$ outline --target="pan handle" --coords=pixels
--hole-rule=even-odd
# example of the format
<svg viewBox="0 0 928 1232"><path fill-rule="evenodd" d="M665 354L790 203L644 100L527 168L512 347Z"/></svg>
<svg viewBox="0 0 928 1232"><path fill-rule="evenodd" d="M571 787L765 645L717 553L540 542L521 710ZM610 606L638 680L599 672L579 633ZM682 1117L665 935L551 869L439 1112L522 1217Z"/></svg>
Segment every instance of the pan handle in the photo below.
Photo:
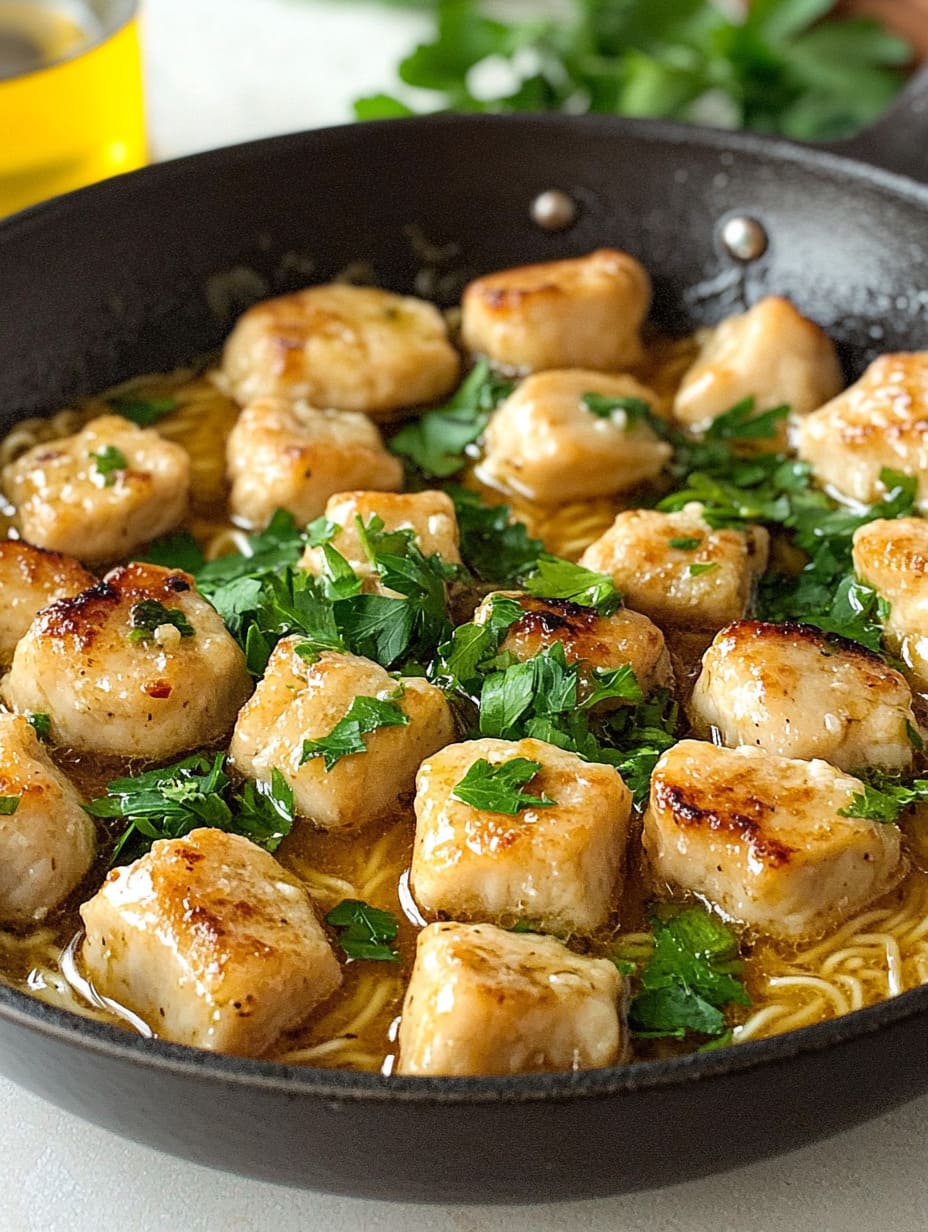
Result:
<svg viewBox="0 0 928 1232"><path fill-rule="evenodd" d="M891 107L876 123L852 138L831 144L827 147L833 151L912 178L928 184L928 66L924 66L916 73Z"/></svg>

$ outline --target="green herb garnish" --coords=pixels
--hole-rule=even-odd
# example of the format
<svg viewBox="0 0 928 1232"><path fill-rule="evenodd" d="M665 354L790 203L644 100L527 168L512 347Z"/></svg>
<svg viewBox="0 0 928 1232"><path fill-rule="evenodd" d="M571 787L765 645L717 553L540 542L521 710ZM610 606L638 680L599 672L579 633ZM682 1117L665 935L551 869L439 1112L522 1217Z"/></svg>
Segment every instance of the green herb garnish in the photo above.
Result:
<svg viewBox="0 0 928 1232"><path fill-rule="evenodd" d="M668 546L674 549L687 551L697 549L702 542L702 538L695 538L680 537L676 538L672 538L668 540Z"/></svg>
<svg viewBox="0 0 928 1232"><path fill-rule="evenodd" d="M128 636L130 641L137 642L150 641L159 627L172 626L178 630L182 638L195 637L195 630L181 610L166 607L158 600L146 599L135 604L130 608L129 621L132 628Z"/></svg>
<svg viewBox="0 0 928 1232"><path fill-rule="evenodd" d="M354 698L347 712L327 736L312 740L304 740L300 765L315 757L323 757L325 770L330 771L342 757L366 752L367 747L363 737L385 727L405 726L409 724L409 718L394 701L365 696L359 696Z"/></svg>
<svg viewBox="0 0 928 1232"><path fill-rule="evenodd" d="M113 865L134 860L147 851L155 840L179 838L202 826L244 835L269 851L274 851L289 832L293 821L293 794L282 774L273 769L270 783L248 784L240 791L234 791L224 768L225 754L206 755L201 753L185 758L175 764L109 782L106 793L84 806L93 817L110 820L123 819L127 823L116 842L111 861Z"/></svg>
<svg viewBox="0 0 928 1232"><path fill-rule="evenodd" d="M339 930L339 944L348 959L363 959L379 961L397 961L399 957L397 950L391 944L397 936L398 926L397 917L391 912L375 908L359 900L345 899L325 915L326 923Z"/></svg>
<svg viewBox="0 0 928 1232"><path fill-rule="evenodd" d="M46 740L50 737L51 727L50 714L43 712L33 712L26 715L28 721L33 728L36 734L40 740Z"/></svg>
<svg viewBox="0 0 928 1232"><path fill-rule="evenodd" d="M469 570L481 580L496 583L511 582L520 578L536 564L543 547L541 541L530 537L524 524L511 519L510 508L506 505L488 505L475 493L457 486L449 486L446 490L453 500L460 533L460 550L462 559Z"/></svg>
<svg viewBox="0 0 928 1232"><path fill-rule="evenodd" d="M17 796L0 796L0 816L9 816L15 814L20 804L21 797Z"/></svg>
<svg viewBox="0 0 928 1232"><path fill-rule="evenodd" d="M909 45L870 17L832 17L832 0L756 0L748 6L725 6L704 0L657 4L652 0L569 0L549 11L523 6L523 15L504 22L492 0L404 0L410 7L434 9L430 36L401 61L397 74L402 85L413 88L418 109L472 112L578 111L671 118L777 133L798 140L835 140L874 121L898 93L914 53ZM388 93L378 93L356 101L356 118L370 119L412 114L412 106ZM498 69L488 83L480 70L485 64Z"/></svg>
<svg viewBox="0 0 928 1232"><path fill-rule="evenodd" d="M483 434L492 411L514 389L514 382L502 379L493 373L485 360L480 360L445 406L429 411L403 426L388 443L392 451L408 459L426 475L443 478L455 474L462 469L467 460L466 449Z"/></svg>
<svg viewBox="0 0 928 1232"><path fill-rule="evenodd" d="M481 810L513 815L528 807L551 807L557 803L545 796L537 797L526 794L523 789L542 769L541 763L524 758L516 758L494 765L482 758L474 762L452 791L452 796L464 803Z"/></svg>
<svg viewBox="0 0 928 1232"><path fill-rule="evenodd" d="M142 428L150 427L168 414L178 410L179 404L174 398L140 398L127 395L110 400L110 407L120 415Z"/></svg>
<svg viewBox="0 0 928 1232"><path fill-rule="evenodd" d="M180 569L195 575L206 564L203 552L190 532L180 531L162 537L151 542L145 553L136 555L133 559L158 565L172 569Z"/></svg>
<svg viewBox="0 0 928 1232"><path fill-rule="evenodd" d="M911 805L928 799L928 779L916 779L905 782L899 778L879 771L867 770L858 773L858 777L865 778L862 791L854 794L847 808L837 811L840 816L889 823L897 822L905 810Z"/></svg>
<svg viewBox="0 0 928 1232"><path fill-rule="evenodd" d="M129 466L128 460L119 449L111 445L107 445L96 452L88 455L94 462L94 469L103 479L103 487L109 487L115 484L117 474L126 471Z"/></svg>
<svg viewBox="0 0 928 1232"><path fill-rule="evenodd" d="M630 396L624 397L611 397L594 393L584 393L581 398L581 405L591 413L600 418L611 420L617 412L625 417L626 430L639 423L645 423L660 439L668 436L668 427L653 411L650 405L642 399Z"/></svg>
<svg viewBox="0 0 928 1232"><path fill-rule="evenodd" d="M629 1006L629 1023L638 1036L681 1039L690 1032L720 1037L728 1030L723 1009L730 1004L749 1006L750 1000L741 978L742 968L736 936L716 917L701 907L662 905L655 909L649 919L654 938L653 952L639 968L637 994Z"/></svg>
<svg viewBox="0 0 928 1232"><path fill-rule="evenodd" d="M621 596L617 591L611 577L605 574L589 570L580 565L543 552L539 556L536 570L525 579L525 588L528 593L539 598L567 600L585 606L594 608L601 614L609 614L621 603Z"/></svg>
<svg viewBox="0 0 928 1232"><path fill-rule="evenodd" d="M705 574L718 568L719 566L718 562L704 562L702 563L693 563L688 566L688 575L695 577Z"/></svg>

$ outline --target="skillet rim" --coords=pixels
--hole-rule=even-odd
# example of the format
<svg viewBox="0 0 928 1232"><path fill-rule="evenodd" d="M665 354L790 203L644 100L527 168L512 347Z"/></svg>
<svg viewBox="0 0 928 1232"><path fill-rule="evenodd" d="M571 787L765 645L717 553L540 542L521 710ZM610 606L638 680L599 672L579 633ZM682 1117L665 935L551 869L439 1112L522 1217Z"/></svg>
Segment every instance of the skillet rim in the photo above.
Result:
<svg viewBox="0 0 928 1232"><path fill-rule="evenodd" d="M417 1077L295 1066L218 1053L143 1037L51 1005L0 982L0 1019L77 1049L153 1070L168 1070L191 1079L350 1102L475 1105L502 1103L572 1102L681 1086L788 1061L801 1054L822 1052L916 1017L928 1017L928 984L825 1022L709 1052L589 1070L500 1077ZM834 148L820 149L764 134L618 116L553 114L465 115L445 113L317 128L239 143L153 164L33 206L0 221L0 250L37 226L53 225L58 217L133 190L166 184L192 170L205 176L215 164L223 167L331 142L350 142L358 129L513 128L550 129L652 139L661 144L767 158L772 165L796 165L816 173L859 180L928 211L928 185L859 160Z"/></svg>

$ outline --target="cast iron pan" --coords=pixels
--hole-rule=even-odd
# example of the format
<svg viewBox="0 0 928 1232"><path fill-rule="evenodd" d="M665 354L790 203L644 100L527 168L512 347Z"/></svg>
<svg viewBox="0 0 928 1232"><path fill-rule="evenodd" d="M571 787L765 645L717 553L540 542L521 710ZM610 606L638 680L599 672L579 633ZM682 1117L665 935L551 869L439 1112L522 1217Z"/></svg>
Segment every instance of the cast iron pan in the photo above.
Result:
<svg viewBox="0 0 928 1232"><path fill-rule="evenodd" d="M0 426L144 371L165 369L219 345L237 311L258 297L329 278L357 260L369 262L379 282L398 291L427 288L452 301L464 278L499 267L615 245L634 252L656 279L655 320L678 331L716 320L769 292L786 294L837 338L851 377L880 350L928 347L928 187L837 155L752 136L601 117L438 117L313 132L241 146L151 168L36 208L0 226ZM103 1126L199 1162L267 1179L349 1194L421 1200L529 1201L598 1195L678 1181L799 1146L890 1108L928 1087L928 986L830 1023L713 1053L584 1073L474 1080L413 1079L287 1068L154 1043L50 1009L0 987L0 1067L16 1081ZM891 121L857 144L857 152L928 178L928 78L922 77ZM718 238L723 220L744 213L760 221L770 240L763 257L739 264ZM570 230L548 233L529 220L530 201L551 186L568 191L580 207Z"/></svg>

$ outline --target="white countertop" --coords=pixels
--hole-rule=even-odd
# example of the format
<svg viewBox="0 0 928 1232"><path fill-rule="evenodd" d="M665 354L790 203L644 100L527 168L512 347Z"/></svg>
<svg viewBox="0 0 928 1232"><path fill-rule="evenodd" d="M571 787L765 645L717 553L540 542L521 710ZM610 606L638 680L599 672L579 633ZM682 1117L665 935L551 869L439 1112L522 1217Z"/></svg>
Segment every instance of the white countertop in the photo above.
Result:
<svg viewBox="0 0 928 1232"><path fill-rule="evenodd" d="M784 1158L657 1193L548 1207L411 1207L320 1196L212 1172L119 1139L63 1113L0 1079L0 1120L6 1182L0 1210L0 1232L153 1232L212 1232L216 1230L302 1232L552 1232L579 1223L590 1232L868 1232L924 1232L928 1227L928 1097L840 1137ZM390 67L421 26L414 13L337 0L148 0L146 32L153 146L157 156L168 157L239 140L346 120L350 97L390 86Z"/></svg>

